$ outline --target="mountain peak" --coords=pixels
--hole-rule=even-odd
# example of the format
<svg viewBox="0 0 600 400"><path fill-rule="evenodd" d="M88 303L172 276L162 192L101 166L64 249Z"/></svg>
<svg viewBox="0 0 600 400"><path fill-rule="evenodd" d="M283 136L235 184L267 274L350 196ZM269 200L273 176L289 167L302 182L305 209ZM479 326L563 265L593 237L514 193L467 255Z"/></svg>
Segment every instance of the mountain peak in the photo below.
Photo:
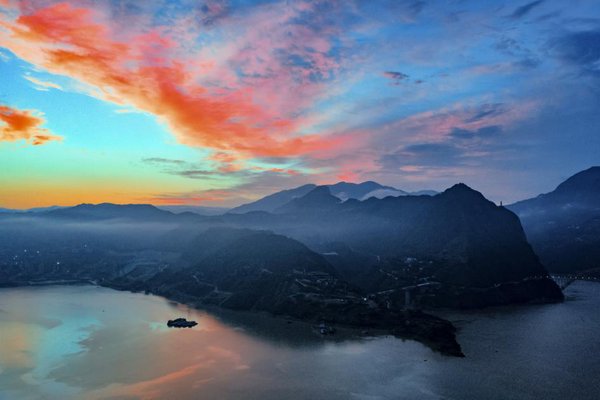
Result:
<svg viewBox="0 0 600 400"><path fill-rule="evenodd" d="M317 186L313 184L307 184L294 188L285 190L268 195L259 200L236 207L228 211L228 213L237 214L241 214L254 211L263 211L272 212L276 210L276 209L285 205L294 199L299 198L305 195Z"/></svg>
<svg viewBox="0 0 600 400"><path fill-rule="evenodd" d="M473 189L467 185L463 183L457 183L440 194L443 196L460 199L485 199L485 197L479 192Z"/></svg>
<svg viewBox="0 0 600 400"><path fill-rule="evenodd" d="M479 193L465 184L461 182L461 183L454 184L454 185L444 191L443 193L463 193L472 192Z"/></svg>
<svg viewBox="0 0 600 400"><path fill-rule="evenodd" d="M322 210L327 209L340 203L342 201L337 197L332 195L329 186L318 186L300 198L297 198L282 206L277 209L276 212L281 213L295 212L296 211L310 209Z"/></svg>
<svg viewBox="0 0 600 400"><path fill-rule="evenodd" d="M299 202L306 204L310 203L327 204L336 204L340 203L340 199L332 195L329 187L324 185L322 186L318 186L302 197L296 200Z"/></svg>

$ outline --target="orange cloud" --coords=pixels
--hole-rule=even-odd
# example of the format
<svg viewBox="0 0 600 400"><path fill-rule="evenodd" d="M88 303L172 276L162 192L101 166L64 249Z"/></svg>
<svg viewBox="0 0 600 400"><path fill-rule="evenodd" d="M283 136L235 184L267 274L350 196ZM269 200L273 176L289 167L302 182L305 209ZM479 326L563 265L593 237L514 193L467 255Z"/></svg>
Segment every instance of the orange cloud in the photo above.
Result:
<svg viewBox="0 0 600 400"><path fill-rule="evenodd" d="M13 141L24 140L33 145L41 145L50 141L63 140L60 136L53 135L51 132L44 128L40 127L45 121L42 117L35 115L33 110L19 110L8 106L0 105L0 141Z"/></svg>
<svg viewBox="0 0 600 400"><path fill-rule="evenodd" d="M300 172L296 170L290 169L275 168L271 168L267 171L278 173L297 176L295 175L300 175Z"/></svg>
<svg viewBox="0 0 600 400"><path fill-rule="evenodd" d="M0 45L9 49L19 57L52 73L69 76L98 90L102 98L120 105L129 105L159 117L174 132L182 143L228 153L236 158L297 156L339 145L340 138L326 138L315 135L293 135L300 121L281 117L266 106L255 103L256 88L251 86L226 89L217 89L200 85L197 70L191 72L188 66L196 66L200 63L189 56L177 56L177 43L159 28L133 33L124 33L99 11L75 6L65 2L29 11L20 10L22 14L13 20L4 15L0 22ZM210 64L210 59L200 61Z"/></svg>

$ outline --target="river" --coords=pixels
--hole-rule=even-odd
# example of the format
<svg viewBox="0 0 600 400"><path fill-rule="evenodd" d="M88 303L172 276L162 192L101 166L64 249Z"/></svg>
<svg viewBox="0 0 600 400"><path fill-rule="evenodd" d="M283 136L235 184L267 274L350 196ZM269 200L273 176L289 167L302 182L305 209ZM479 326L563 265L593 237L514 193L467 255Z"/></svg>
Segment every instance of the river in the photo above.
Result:
<svg viewBox="0 0 600 400"><path fill-rule="evenodd" d="M567 289L568 300L561 304L522 306L474 312L446 314L460 329L458 338L467 357L463 359L441 356L416 342L387 337L331 341L318 336L305 324L265 316L194 310L156 296L123 292L92 286L51 286L0 289L0 399L264 399L412 399L597 399L600 389L600 283L576 282ZM200 324L192 329L169 329L164 322L179 316L195 320Z"/></svg>

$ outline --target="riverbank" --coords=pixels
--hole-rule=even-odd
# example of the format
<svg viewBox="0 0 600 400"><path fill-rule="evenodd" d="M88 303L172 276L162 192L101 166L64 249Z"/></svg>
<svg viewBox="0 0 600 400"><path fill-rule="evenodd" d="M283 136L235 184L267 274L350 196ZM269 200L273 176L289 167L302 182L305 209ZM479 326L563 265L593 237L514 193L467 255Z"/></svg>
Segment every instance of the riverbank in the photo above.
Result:
<svg viewBox="0 0 600 400"><path fill-rule="evenodd" d="M321 308L307 309L305 304L300 312L293 308L287 308L286 312L273 313L266 310L247 310L243 311L227 309L213 303L204 302L198 298L175 291L135 290L108 282L100 282L100 286L137 293L141 292L160 296L196 309L212 311L221 310L252 315L259 313L267 313L275 318L287 321L302 322L312 326L324 322L336 328L336 335L320 335L326 340L348 339L353 337L382 336L390 335L403 339L414 340L422 343L433 350L447 356L458 357L465 357L456 338L456 329L452 323L439 317L416 310L409 310L396 312L390 311L383 312L376 310L361 308L348 308L342 312L338 309Z"/></svg>

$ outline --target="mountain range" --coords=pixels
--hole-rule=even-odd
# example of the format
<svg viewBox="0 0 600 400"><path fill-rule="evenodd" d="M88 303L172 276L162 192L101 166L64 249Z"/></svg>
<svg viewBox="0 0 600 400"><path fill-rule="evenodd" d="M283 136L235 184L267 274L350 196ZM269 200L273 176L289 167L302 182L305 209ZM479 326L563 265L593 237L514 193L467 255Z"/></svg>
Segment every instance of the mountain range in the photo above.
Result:
<svg viewBox="0 0 600 400"><path fill-rule="evenodd" d="M194 304L211 304L232 309L262 311L311 320L325 320L355 326L390 329L403 337L414 337L451 354L461 354L450 323L411 309L436 307L469 308L543 301L561 301L564 296L547 272L594 271L600 259L600 167L593 167L566 180L550 193L504 207L487 200L482 194L461 182L440 193L409 193L373 182L354 184L342 182L332 185L307 185L279 192L219 215L202 215L182 209L166 210L145 204L89 204L29 212L0 212L0 285L18 285L51 282L89 281L119 289L150 292ZM405 324L406 317L419 323Z"/></svg>
<svg viewBox="0 0 600 400"><path fill-rule="evenodd" d="M82 271L79 276L108 279L119 266L114 254L124 251L160 251L181 254L175 263L177 267L191 267L198 264L202 256L189 257L190 251L185 247L194 243L202 249L208 241L192 241L198 234L214 228L232 228L257 232L268 231L297 242L332 265L336 277L351 285L358 293L374 293L386 291L398 296L385 300L401 306L404 299L400 294L402 288L418 284L430 284L431 288L418 300L423 304L436 306L475 307L545 299L560 299L562 295L528 244L519 220L512 212L485 199L483 195L463 184L458 184L437 195L409 195L380 197L374 196L361 200L352 197L342 200L338 194L360 197L378 190L390 190L383 186L368 182L361 184L343 184L301 187L305 193L273 208L271 212L255 211L242 214L230 213L218 216L203 216L188 212L177 214L148 205L86 204L31 214L2 214L6 219L22 217L17 226L5 223L8 242L50 245L48 236L61 241L65 246L85 244L110 256L110 263L115 263L108 274L74 266ZM255 253L230 250L237 261L229 259L231 265L250 263ZM125 269L118 273L121 278L130 273L130 267L138 262L134 258ZM294 264L298 256L291 252L287 255L287 264ZM273 247L280 236L271 236ZM156 271L151 268L145 272L156 275Z"/></svg>
<svg viewBox="0 0 600 400"><path fill-rule="evenodd" d="M255 229L267 229L295 239L325 255L347 281L366 292L391 290L417 283L438 282L442 287L435 294L422 301L432 305L448 305L463 307L502 304L531 300L535 298L560 298L555 285L547 279L547 273L528 243L518 218L512 212L485 199L483 195L463 184L459 184L435 196L412 196L373 198L362 201L351 199L344 202L331 194L328 186L320 186L269 213L225 216L224 222Z"/></svg>
<svg viewBox="0 0 600 400"><path fill-rule="evenodd" d="M416 192L408 192L388 186L385 186L373 181L368 181L361 183L356 183L340 182L330 185L323 185L329 188L330 193L344 202L349 199L364 200L374 197L380 199L388 196L395 197L411 195L434 195L438 193L431 190L424 190ZM250 203L239 206L229 210L229 213L241 214L253 211L260 211L273 212L278 208L293 200L304 196L317 187L315 184L307 184L291 189L285 190L272 194Z"/></svg>
<svg viewBox="0 0 600 400"><path fill-rule="evenodd" d="M440 249L415 250L427 243L433 243L431 239L438 228L432 228L420 237L416 234L432 223L435 212L428 211L424 216L422 210L450 195L445 192L440 195L430 192L411 193L369 181L358 184L344 182L320 186L310 184L272 194L254 202L229 210L218 208L199 210L178 207L167 210L144 204L117 205L106 203L96 205L84 204L73 207L52 207L23 210L2 209L2 216L26 215L48 220L99 221L123 220L168 223L176 225L197 225L194 229L223 225L239 226L250 229L266 229L292 237L325 254L337 253L338 257L328 256L335 265L343 259L344 269L357 272L348 278L360 276L375 259L385 259L387 254L410 258L417 253L433 254ZM600 176L600 167L592 167L569 178L551 192L506 206L519 217L528 241L545 266L551 271L559 273L595 270L600 266ZM468 204L467 188L462 184L446 192L460 192L466 197L455 204ZM490 222L483 219L467 229L472 232ZM414 238L415 243L409 246L403 235ZM457 210L446 210L446 220ZM447 237L447 244L460 239ZM440 210L442 206L433 206L434 211ZM351 266L360 260L361 266ZM209 215L199 215L203 210ZM360 282L368 282L361 277Z"/></svg>

